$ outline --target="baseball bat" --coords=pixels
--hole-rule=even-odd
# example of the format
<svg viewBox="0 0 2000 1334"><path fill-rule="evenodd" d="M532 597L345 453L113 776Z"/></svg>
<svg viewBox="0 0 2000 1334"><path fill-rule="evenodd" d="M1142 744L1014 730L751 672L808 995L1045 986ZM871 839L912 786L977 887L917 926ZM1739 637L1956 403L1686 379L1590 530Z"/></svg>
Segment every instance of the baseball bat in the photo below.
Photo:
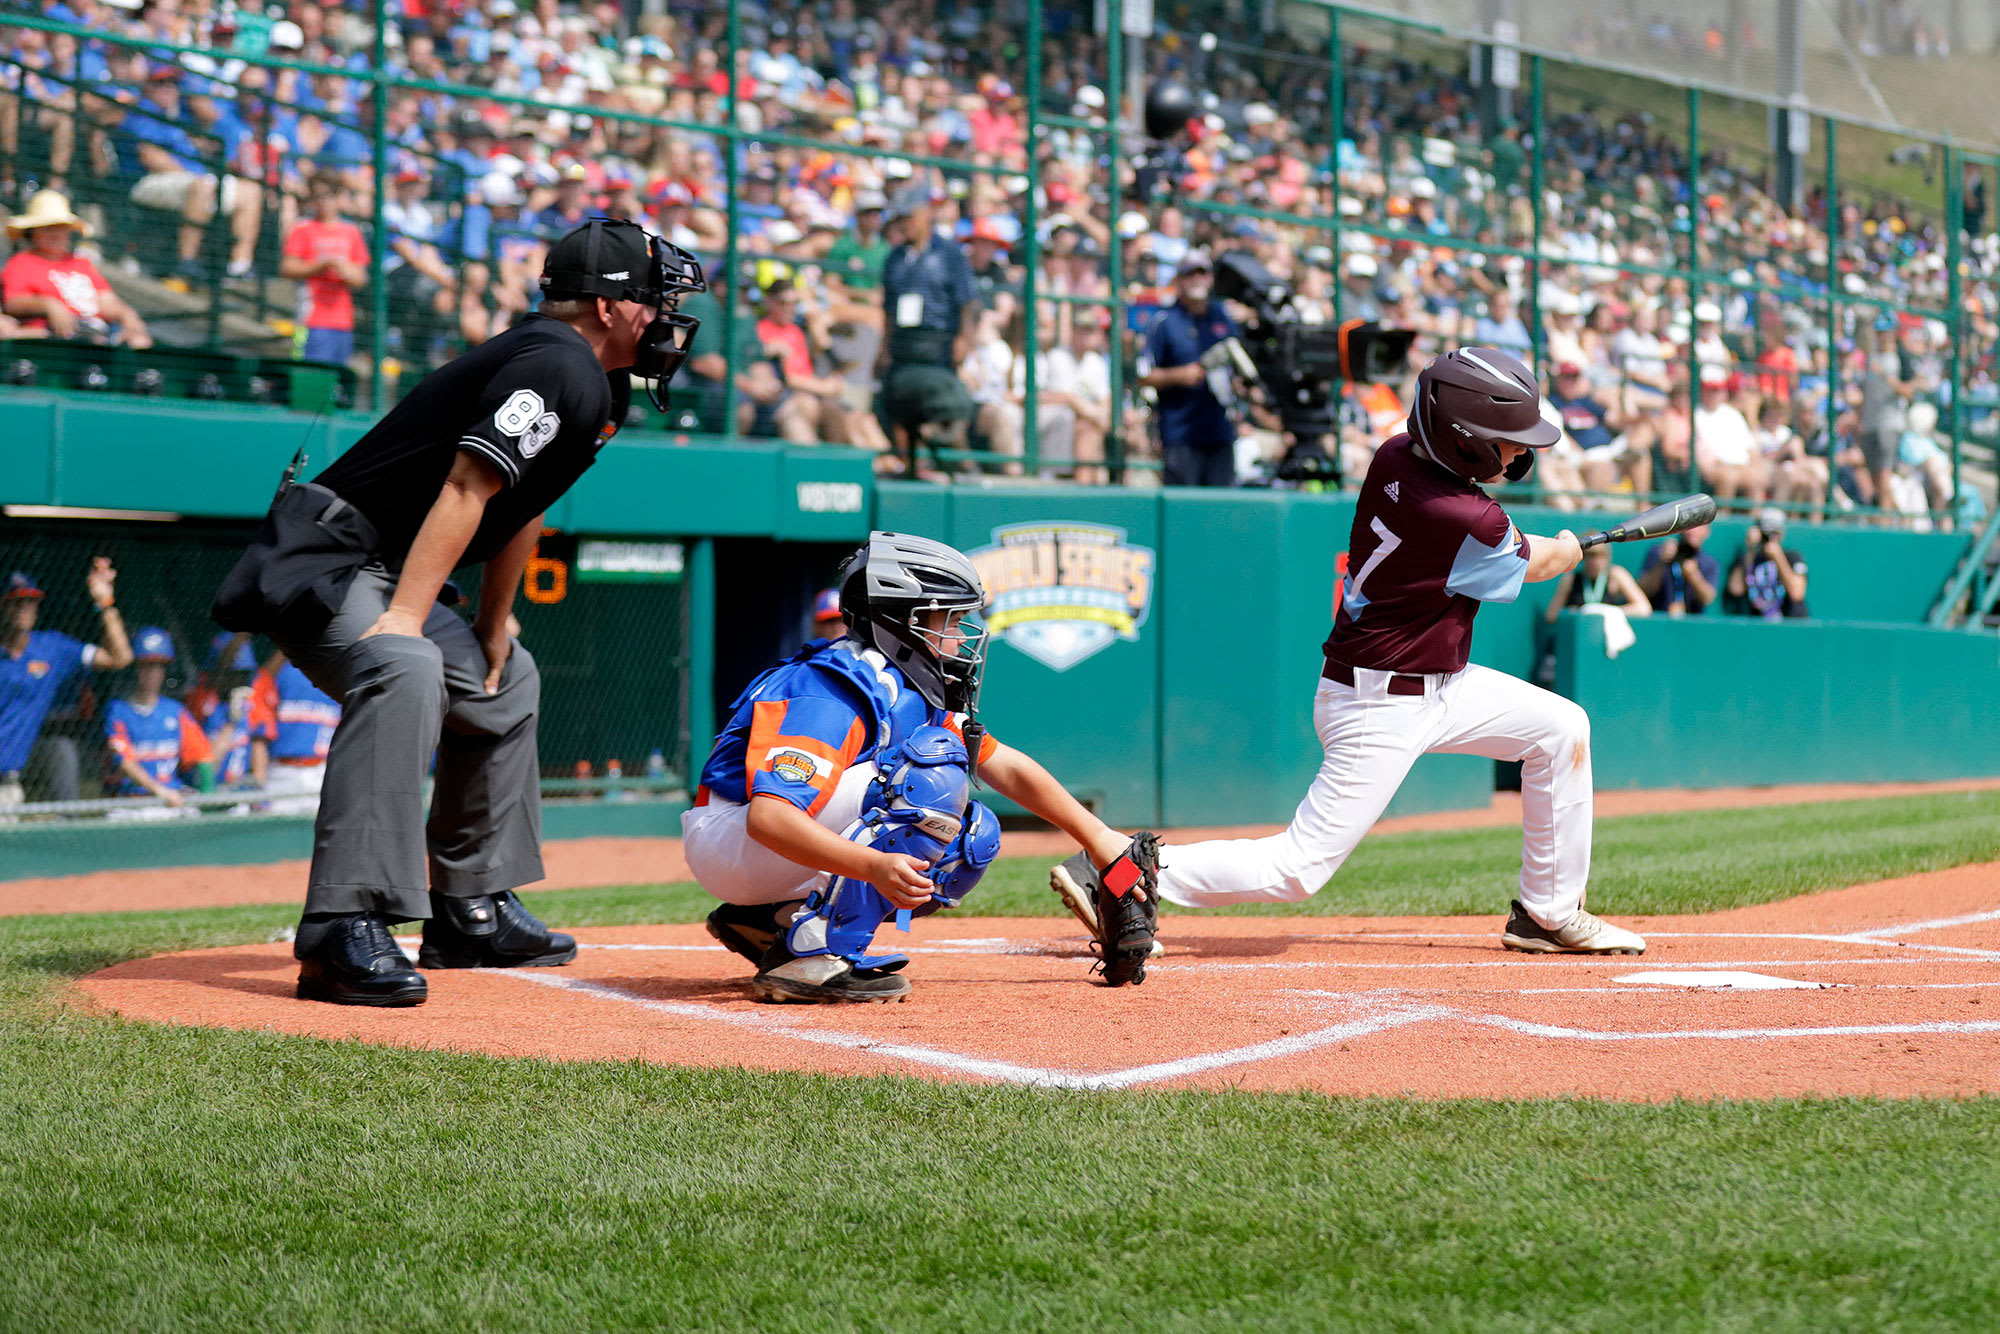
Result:
<svg viewBox="0 0 2000 1334"><path fill-rule="evenodd" d="M1580 537L1580 546L1585 549L1605 543L1661 538L1714 520L1717 509L1715 498L1702 492L1656 506L1607 530L1593 530Z"/></svg>

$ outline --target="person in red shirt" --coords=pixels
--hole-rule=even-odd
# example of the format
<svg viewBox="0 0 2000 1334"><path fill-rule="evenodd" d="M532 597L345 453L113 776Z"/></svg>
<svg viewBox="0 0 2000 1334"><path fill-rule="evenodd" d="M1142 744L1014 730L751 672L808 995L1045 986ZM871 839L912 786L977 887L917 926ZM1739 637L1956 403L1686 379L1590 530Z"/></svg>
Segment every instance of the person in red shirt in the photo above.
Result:
<svg viewBox="0 0 2000 1334"><path fill-rule="evenodd" d="M765 358L774 363L788 392L775 410L775 425L780 436L791 443L848 443L850 439L847 416L841 397L846 383L837 377L817 375L814 355L804 327L800 324L798 293L791 279L777 279L763 291L763 311L755 326L755 339Z"/></svg>
<svg viewBox="0 0 2000 1334"><path fill-rule="evenodd" d="M72 213L67 200L58 191L43 190L34 196L26 213L12 217L8 227L9 238L26 239L27 246L10 257L0 272L0 310L22 323L28 337L42 331L52 338L123 342L141 350L153 344L143 319L112 290L90 258L72 252L73 239L89 233L88 225Z"/></svg>
<svg viewBox="0 0 2000 1334"><path fill-rule="evenodd" d="M296 223L286 238L279 274L285 278L305 281L307 295L304 355L308 360L345 364L354 354L354 292L366 285L368 256L365 241L357 225L340 218L339 204L342 187L337 179L321 175L313 183L310 199L311 216Z"/></svg>

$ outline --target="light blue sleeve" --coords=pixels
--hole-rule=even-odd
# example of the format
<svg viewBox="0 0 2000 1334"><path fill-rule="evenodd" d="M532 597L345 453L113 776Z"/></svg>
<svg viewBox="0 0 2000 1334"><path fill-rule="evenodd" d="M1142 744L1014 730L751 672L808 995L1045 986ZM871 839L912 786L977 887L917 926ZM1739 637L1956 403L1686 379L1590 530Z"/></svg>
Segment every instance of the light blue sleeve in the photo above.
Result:
<svg viewBox="0 0 2000 1334"><path fill-rule="evenodd" d="M1465 537L1455 558L1446 583L1447 593L1470 597L1483 602L1510 603L1517 599L1524 585L1527 563L1520 533L1511 528L1500 546L1489 546L1470 533Z"/></svg>

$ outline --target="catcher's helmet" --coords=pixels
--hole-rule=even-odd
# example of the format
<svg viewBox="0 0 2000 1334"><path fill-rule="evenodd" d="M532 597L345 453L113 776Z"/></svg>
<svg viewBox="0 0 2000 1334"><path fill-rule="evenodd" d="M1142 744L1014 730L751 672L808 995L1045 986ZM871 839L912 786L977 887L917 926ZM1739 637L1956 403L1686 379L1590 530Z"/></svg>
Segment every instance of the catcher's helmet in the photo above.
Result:
<svg viewBox="0 0 2000 1334"><path fill-rule="evenodd" d="M880 651L932 705L962 712L975 704L988 633L976 624L961 624L949 632L924 626L924 615L939 611L973 616L985 606L986 595L978 573L962 553L932 539L876 530L843 567L839 587L840 610L855 639ZM946 633L956 636L958 641L947 648Z"/></svg>
<svg viewBox="0 0 2000 1334"><path fill-rule="evenodd" d="M1529 450L1504 470L1509 481L1521 481L1533 467L1534 450L1550 447L1561 438L1561 426L1542 415L1540 390L1529 368L1512 355L1489 346L1454 349L1437 356L1420 373L1407 427L1412 437L1436 463L1472 481L1485 480L1503 472L1499 444L1525 445Z"/></svg>

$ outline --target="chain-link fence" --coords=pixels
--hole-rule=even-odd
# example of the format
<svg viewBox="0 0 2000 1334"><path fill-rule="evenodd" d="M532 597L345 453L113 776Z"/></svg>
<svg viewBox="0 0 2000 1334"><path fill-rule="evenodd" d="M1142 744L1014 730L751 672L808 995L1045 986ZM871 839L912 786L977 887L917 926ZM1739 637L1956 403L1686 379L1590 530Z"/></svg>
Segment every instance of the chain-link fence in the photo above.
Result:
<svg viewBox="0 0 2000 1334"><path fill-rule="evenodd" d="M93 821L308 812L337 706L312 689L267 640L220 633L208 618L209 599L250 538L249 527L8 520L0 529L0 787L0 862L5 860L8 829L63 822L85 839ZM531 562L517 609L520 642L535 655L544 684L539 740L545 798L555 801L630 801L682 795L687 788L689 631L684 546L670 541L601 540L548 531ZM477 570L461 582L466 606L476 605Z"/></svg>
<svg viewBox="0 0 2000 1334"><path fill-rule="evenodd" d="M690 302L704 326L665 420L640 401L630 426L871 448L888 471L1148 482L1159 473L1162 423L1150 337L1188 250L1250 254L1287 284L1301 320L1371 319L1415 329L1420 351L1478 338L1518 346L1553 380L1565 362L1586 373L1573 458L1538 473L1557 499L1697 483L1822 511L1893 508L1915 522L1959 522L1989 493L1994 349L1992 162L1953 141L1880 128L1950 122L1841 100L1861 79L1828 77L1813 61L1851 56L1878 83L1903 65L1967 72L1987 40L1958 6L1805 6L1803 103L1769 70L1783 4L1753 0L1680 7L1459 4L1180 6L1167 15L1132 0L803 6L481 9L475 14L253 13L203 4L80 31L59 6L13 1L0 43L0 181L25 210L51 185L90 227L107 288L156 340L235 360L149 377L150 392L385 404L421 373L533 310L547 243L594 213L638 219L701 256L715 290ZM972 271L968 317L883 300L885 268L913 226L924 225ZM152 362L58 364L30 297L0 371L37 382L123 392ZM1406 383L1342 387L1340 452L1350 482L1407 405ZM1165 144L1139 133L1146 91L1166 80L1192 87L1196 114ZM1288 441L1269 412L1241 404L1240 474L1261 481ZM924 395L895 392L912 331L932 333ZM106 300L103 332L132 340ZM1729 402L1704 404L1703 374Z"/></svg>

